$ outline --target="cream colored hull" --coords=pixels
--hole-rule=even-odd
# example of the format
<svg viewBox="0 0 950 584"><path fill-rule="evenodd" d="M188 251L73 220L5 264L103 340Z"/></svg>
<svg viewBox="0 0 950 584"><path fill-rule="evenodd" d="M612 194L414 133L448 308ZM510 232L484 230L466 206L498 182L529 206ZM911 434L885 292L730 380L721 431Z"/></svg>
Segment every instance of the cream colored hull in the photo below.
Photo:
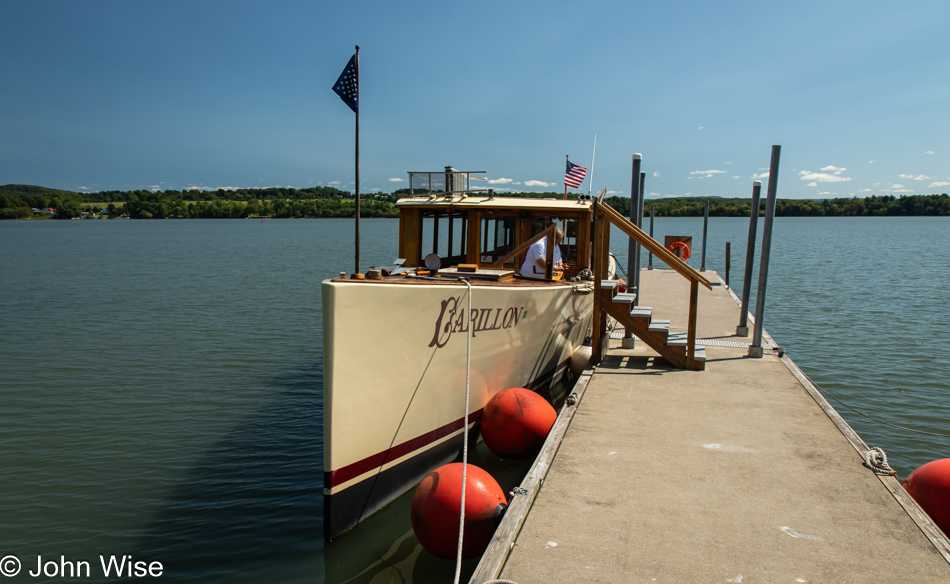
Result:
<svg viewBox="0 0 950 584"><path fill-rule="evenodd" d="M473 285L471 313L468 309L467 287L463 284L324 281L323 286L324 349L324 416L325 534L332 539L413 486L435 466L456 456L463 429L467 335L471 328L470 425L493 394L509 387L540 387L560 374L591 328L592 284L550 284L523 286Z"/></svg>

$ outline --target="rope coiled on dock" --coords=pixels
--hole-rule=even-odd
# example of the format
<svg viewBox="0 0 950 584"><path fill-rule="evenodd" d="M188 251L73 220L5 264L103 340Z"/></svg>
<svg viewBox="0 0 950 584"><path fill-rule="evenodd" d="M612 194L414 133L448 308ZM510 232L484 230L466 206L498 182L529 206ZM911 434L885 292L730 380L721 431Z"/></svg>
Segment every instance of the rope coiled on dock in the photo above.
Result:
<svg viewBox="0 0 950 584"><path fill-rule="evenodd" d="M874 471L876 475L892 476L896 477L897 473L887 462L887 457L883 449L876 447L872 447L865 455L865 461L864 466Z"/></svg>

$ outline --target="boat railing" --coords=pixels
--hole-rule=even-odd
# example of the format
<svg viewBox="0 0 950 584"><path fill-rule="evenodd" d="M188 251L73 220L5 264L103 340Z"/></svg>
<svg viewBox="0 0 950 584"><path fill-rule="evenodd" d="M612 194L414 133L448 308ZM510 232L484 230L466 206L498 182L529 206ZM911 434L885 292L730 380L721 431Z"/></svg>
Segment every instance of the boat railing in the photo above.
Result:
<svg viewBox="0 0 950 584"><path fill-rule="evenodd" d="M488 171L458 171L451 167L446 167L444 171L424 172L409 172L409 188L411 197L426 197L434 195L440 196L451 195L464 195L472 190L470 184L470 180L486 180L482 177L473 177L472 174L484 174Z"/></svg>
<svg viewBox="0 0 950 584"><path fill-rule="evenodd" d="M609 249L610 225L614 225L682 276L691 281L687 335L687 368L692 369L695 355L696 328L698 303L698 285L701 284L711 291L711 284L705 277L643 231L627 218L599 199L595 204L594 270L595 274L595 315L603 315L601 303L601 281L606 279ZM600 316L597 321L598 330L593 340L594 344L593 351L595 358L599 359L603 351L603 340L606 333L606 316Z"/></svg>

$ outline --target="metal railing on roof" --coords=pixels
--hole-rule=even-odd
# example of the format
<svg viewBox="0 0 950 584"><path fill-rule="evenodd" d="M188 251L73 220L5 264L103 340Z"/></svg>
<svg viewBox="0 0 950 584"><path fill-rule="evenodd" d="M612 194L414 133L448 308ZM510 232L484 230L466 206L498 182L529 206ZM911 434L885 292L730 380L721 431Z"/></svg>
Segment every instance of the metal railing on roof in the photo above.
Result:
<svg viewBox="0 0 950 584"><path fill-rule="evenodd" d="M410 196L414 197L423 196L442 195L465 194L472 191L470 184L470 180L485 180L478 177L471 177L472 174L484 174L488 171L459 171L448 165L443 171L427 172L409 172L409 180Z"/></svg>

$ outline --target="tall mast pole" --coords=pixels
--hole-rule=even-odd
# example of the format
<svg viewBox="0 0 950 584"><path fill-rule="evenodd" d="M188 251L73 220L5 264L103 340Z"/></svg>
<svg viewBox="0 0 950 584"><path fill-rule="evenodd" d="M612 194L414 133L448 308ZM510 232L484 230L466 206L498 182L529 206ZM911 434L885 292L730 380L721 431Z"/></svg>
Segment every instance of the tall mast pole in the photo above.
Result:
<svg viewBox="0 0 950 584"><path fill-rule="evenodd" d="M595 132L595 134L591 165L589 183L588 198L590 198L593 179L594 165L595 158L596 152L596 142L597 136Z"/></svg>
<svg viewBox="0 0 950 584"><path fill-rule="evenodd" d="M563 199L566 200L567 198L567 183L566 185L567 173L565 169L564 191ZM566 162L565 167L566 170L569 164L569 155L566 155L565 158Z"/></svg>
<svg viewBox="0 0 950 584"><path fill-rule="evenodd" d="M354 273L360 273L360 185L360 144L359 139L360 135L359 128L359 104L356 109L355 136L355 242L355 269ZM357 93L359 90L359 45L356 45L355 61L356 65L356 77Z"/></svg>

